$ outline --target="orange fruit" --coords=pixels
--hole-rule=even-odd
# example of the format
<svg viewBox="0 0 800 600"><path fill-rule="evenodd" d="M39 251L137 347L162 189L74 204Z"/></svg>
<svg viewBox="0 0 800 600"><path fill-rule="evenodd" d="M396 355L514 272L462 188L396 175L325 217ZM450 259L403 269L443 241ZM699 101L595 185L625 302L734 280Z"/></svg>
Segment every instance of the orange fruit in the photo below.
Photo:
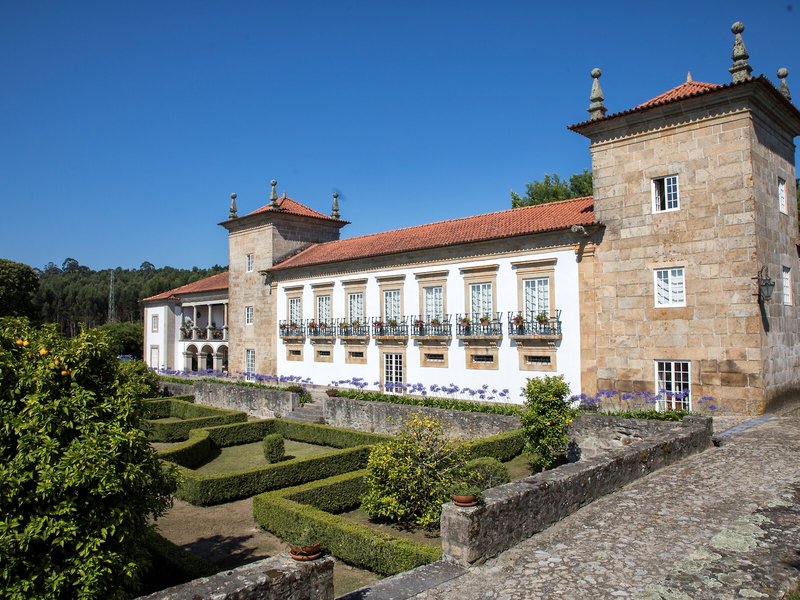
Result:
<svg viewBox="0 0 800 600"><path fill-rule="evenodd" d="M17 339L15 343L16 343L17 346L23 346L23 342L24 343L22 339Z"/></svg>
<svg viewBox="0 0 800 600"><path fill-rule="evenodd" d="M30 344L28 340L24 340L22 345L25 347L28 347Z"/></svg>
<svg viewBox="0 0 800 600"><path fill-rule="evenodd" d="M48 350L45 348L41 348L39 351L39 355L43 357L47 355L48 354Z"/></svg>

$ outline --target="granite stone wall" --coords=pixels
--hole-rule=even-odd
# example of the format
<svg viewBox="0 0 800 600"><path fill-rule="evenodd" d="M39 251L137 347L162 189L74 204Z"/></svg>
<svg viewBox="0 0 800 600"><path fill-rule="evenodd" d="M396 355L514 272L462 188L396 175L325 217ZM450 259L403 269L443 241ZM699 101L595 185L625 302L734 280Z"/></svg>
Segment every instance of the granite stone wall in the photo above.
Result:
<svg viewBox="0 0 800 600"><path fill-rule="evenodd" d="M182 384L184 383L168 382L161 381L160 384L161 391L167 396L174 396L194 394L194 385L190 383Z"/></svg>
<svg viewBox="0 0 800 600"><path fill-rule="evenodd" d="M218 384L210 382L196 382L194 385L195 403L242 411L252 417L263 418L285 417L300 405L299 394L290 392L259 387L240 386L228 384Z"/></svg>
<svg viewBox="0 0 800 600"><path fill-rule="evenodd" d="M200 600L208 599L221 600L333 600L333 576L334 558L328 557L306 562L297 562L283 554L208 577L198 579L142 597L140 600L181 600L185 599Z"/></svg>
<svg viewBox="0 0 800 600"><path fill-rule="evenodd" d="M463 439L471 439L493 435L517 429L522 425L517 417L482 413L475 413L380 402L362 401L339 397L327 397L324 403L324 420L328 425L378 433L394 434L398 431L403 419L414 413L420 413L435 417L444 423L447 432L452 438Z"/></svg>
<svg viewBox="0 0 800 600"><path fill-rule="evenodd" d="M599 446L586 453L588 457L527 478L488 490L483 504L473 508L458 508L452 503L444 505L441 521L441 538L445 560L465 565L482 562L555 523L589 503L655 470L710 447L712 443L712 420L704 417L685 417L681 423L649 422L618 419L596 415L582 416L574 430L574 439L585 443L595 440ZM610 440L599 442L608 434L612 434Z"/></svg>

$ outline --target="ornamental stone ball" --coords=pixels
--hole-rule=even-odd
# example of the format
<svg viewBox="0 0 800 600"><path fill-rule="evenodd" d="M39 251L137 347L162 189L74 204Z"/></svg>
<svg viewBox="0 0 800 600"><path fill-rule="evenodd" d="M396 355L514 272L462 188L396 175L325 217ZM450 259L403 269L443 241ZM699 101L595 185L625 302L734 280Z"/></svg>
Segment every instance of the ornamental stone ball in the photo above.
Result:
<svg viewBox="0 0 800 600"><path fill-rule="evenodd" d="M237 195L235 192L230 194L230 198L233 200L236 200L237 196Z"/></svg>
<svg viewBox="0 0 800 600"><path fill-rule="evenodd" d="M593 68L591 72L591 77L596 79L600 77L602 73L600 69L598 68Z"/></svg>
<svg viewBox="0 0 800 600"><path fill-rule="evenodd" d="M784 79L789 76L788 75L789 73L787 68L783 67L782 67L778 69L777 73L777 77L780 79Z"/></svg>
<svg viewBox="0 0 800 600"><path fill-rule="evenodd" d="M736 21L738 22L733 23L731 27L731 31L735 34L739 34L743 32L745 28L744 23L740 21Z"/></svg>
<svg viewBox="0 0 800 600"><path fill-rule="evenodd" d="M276 179L272 179L270 182L271 186L275 186L277 185L277 181Z"/></svg>

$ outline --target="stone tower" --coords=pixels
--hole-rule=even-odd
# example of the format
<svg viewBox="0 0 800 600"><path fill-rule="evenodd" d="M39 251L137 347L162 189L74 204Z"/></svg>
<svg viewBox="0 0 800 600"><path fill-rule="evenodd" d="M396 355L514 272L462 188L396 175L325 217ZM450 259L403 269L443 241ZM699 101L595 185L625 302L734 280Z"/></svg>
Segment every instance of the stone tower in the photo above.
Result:
<svg viewBox="0 0 800 600"><path fill-rule="evenodd" d="M311 244L338 240L341 228L349 222L339 219L337 206L335 216L325 215L283 195L279 198L276 191L277 181L272 179L271 186L270 203L242 217L237 216L234 196L228 220L219 224L227 229L229 241L229 370L234 373L251 371L256 373L274 375L276 371L277 319L275 299L262 271ZM252 364L247 364L248 354Z"/></svg>
<svg viewBox="0 0 800 600"><path fill-rule="evenodd" d="M739 22L732 29L735 35L731 82L722 85L688 81L633 109L606 116L601 98L593 97L589 120L569 127L590 139L596 219L605 227L582 283L582 315L594 315L592 327L583 327L584 383L596 379L599 389L658 391L659 386L689 381L694 409L702 396L713 396L735 411L754 414L800 385L800 274L793 138L800 133L800 113L789 99L788 88L782 92L763 76L752 78L741 34L744 28ZM768 285L767 277L775 283L773 297L767 300Z"/></svg>

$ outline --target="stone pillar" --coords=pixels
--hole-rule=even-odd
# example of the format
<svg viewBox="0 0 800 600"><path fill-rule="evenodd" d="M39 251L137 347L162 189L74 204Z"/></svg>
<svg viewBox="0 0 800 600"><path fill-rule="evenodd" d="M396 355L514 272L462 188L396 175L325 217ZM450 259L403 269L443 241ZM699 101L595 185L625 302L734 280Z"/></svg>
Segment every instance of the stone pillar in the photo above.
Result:
<svg viewBox="0 0 800 600"><path fill-rule="evenodd" d="M214 371L221 372L223 369L223 354L220 352L215 352L213 356L213 367Z"/></svg>
<svg viewBox="0 0 800 600"><path fill-rule="evenodd" d="M191 371L192 367L192 354L187 352L183 352L184 362L184 370L187 371Z"/></svg>

